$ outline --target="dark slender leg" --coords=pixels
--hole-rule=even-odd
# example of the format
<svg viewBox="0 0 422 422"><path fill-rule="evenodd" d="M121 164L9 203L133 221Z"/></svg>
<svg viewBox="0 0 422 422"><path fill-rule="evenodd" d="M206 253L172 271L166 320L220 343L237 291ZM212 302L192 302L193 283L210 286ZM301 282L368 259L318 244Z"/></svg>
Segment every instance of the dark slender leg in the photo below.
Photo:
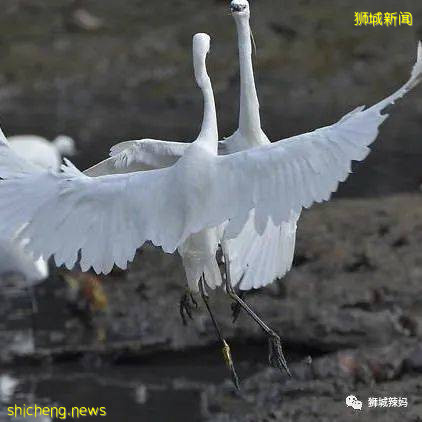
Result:
<svg viewBox="0 0 422 422"><path fill-rule="evenodd" d="M231 281L229 259L227 255L224 254L226 270L226 290L229 295L238 305L242 309L258 324L267 335L269 340L269 362L271 366L276 367L282 372L283 368L290 377L291 373L289 369L282 349L280 336L265 323L250 307L235 291L232 285Z"/></svg>
<svg viewBox="0 0 422 422"><path fill-rule="evenodd" d="M192 320L193 319L192 310L193 308L197 309L198 305L192 294L190 292L186 292L182 297L180 301L179 307L179 311L182 319L183 325L188 325L188 318Z"/></svg>
<svg viewBox="0 0 422 422"><path fill-rule="evenodd" d="M218 338L221 343L222 343L223 347L222 352L227 366L230 371L233 383L238 390L240 390L239 380L233 362L229 345L223 337L220 329L217 323L209 304L209 299L205 291L204 282L204 275L200 281L199 285L202 298L204 302L213 324Z"/></svg>

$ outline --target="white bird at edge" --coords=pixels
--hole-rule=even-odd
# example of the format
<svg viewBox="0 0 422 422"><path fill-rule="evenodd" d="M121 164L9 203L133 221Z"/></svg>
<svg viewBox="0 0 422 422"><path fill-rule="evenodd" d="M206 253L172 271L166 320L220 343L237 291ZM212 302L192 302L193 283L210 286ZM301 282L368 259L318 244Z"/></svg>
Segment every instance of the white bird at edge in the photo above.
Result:
<svg viewBox="0 0 422 422"><path fill-rule="evenodd" d="M28 243L25 239L20 242L8 239L0 239L0 275L3 281L8 281L13 280L13 285L16 286L16 280L24 283L23 286L18 283L18 287L25 287L30 297L32 308L32 324L33 336L35 323L34 316L38 308L34 290L34 286L46 280L49 275L48 262L41 256L35 260L31 253L24 250L24 246ZM69 137L64 135L57 136L55 140L51 142L42 137L35 135L16 135L8 138L9 143L14 152L24 159L41 168L59 170L62 160L62 155L66 155L70 156L76 153L74 140Z"/></svg>
<svg viewBox="0 0 422 422"><path fill-rule="evenodd" d="M67 135L59 135L51 142L41 136L33 135L16 135L8 137L8 140L12 149L19 155L36 165L38 165L43 168L48 168L59 169L62 162L62 156L70 157L75 155L76 153L75 141Z"/></svg>
<svg viewBox="0 0 422 422"><path fill-rule="evenodd" d="M16 135L7 137L11 147L19 156L35 165L45 169L52 168L59 171L62 160L62 155L73 156L76 152L74 140L67 136L63 135L57 136L55 140L51 142L42 137L35 135ZM21 274L29 287L46 279L49 274L48 265L46 261L41 257L34 261L29 254L24 252L23 246L9 240L0 240L0 274Z"/></svg>
<svg viewBox="0 0 422 422"><path fill-rule="evenodd" d="M4 240L0 239L0 276L5 277L12 275L20 275L23 277L27 287L40 283L48 277L49 273L47 262L41 257L36 260L33 260L30 255L23 250L23 247L10 240Z"/></svg>
<svg viewBox="0 0 422 422"><path fill-rule="evenodd" d="M18 242L8 239L0 239L0 276L5 280L10 280L10 277L15 280L14 276L18 276L18 280L23 282L30 296L33 316L37 311L38 307L33 287L38 284L46 280L49 275L49 271L48 264L42 256L35 260L30 253L24 251L24 247L28 240ZM41 168L59 170L62 160L62 155L72 156L76 153L75 142L70 137L63 135L57 136L55 140L51 142L42 137L35 135L15 135L8 138L9 143L14 152L24 159Z"/></svg>
<svg viewBox="0 0 422 422"><path fill-rule="evenodd" d="M351 162L363 160L369 152L368 146L377 138L379 125L388 117L380 112L406 93L420 81L422 69L422 47L418 47L418 60L407 83L392 95L369 109L358 108L333 125L312 132L225 156L217 156L217 140L210 136L200 136L174 165L164 169L91 178L84 175L67 160L61 172L42 172L12 154L4 137L0 151L0 177L7 179L0 183L0 202L4 205L0 211L0 231L12 237L18 232L18 237L30 239L28 248L38 254L45 256L55 255L56 263L73 267L80 251L82 268L87 269L92 265L97 272L109 272L114 263L125 269L128 260L132 260L136 250L148 239L168 252L173 252L191 235L229 221L227 232L234 233L241 229L251 210L255 209L254 220L258 233L263 233L270 218L276 226L290 221L292 213L299 214L302 208L328 199L350 172ZM203 119L207 127L210 121Z"/></svg>
<svg viewBox="0 0 422 422"><path fill-rule="evenodd" d="M52 168L59 171L62 160L62 155L66 155L70 156L76 153L74 140L64 135L59 135L54 141L50 142L44 138L36 135L15 135L7 138L11 147L19 156L35 165L45 169ZM27 287L30 287L46 279L49 275L48 264L41 256L35 261L29 254L24 252L23 248L25 240L22 245L8 239L0 239L0 274L5 275L14 274L18 274L24 277ZM32 298L34 308L34 299Z"/></svg>

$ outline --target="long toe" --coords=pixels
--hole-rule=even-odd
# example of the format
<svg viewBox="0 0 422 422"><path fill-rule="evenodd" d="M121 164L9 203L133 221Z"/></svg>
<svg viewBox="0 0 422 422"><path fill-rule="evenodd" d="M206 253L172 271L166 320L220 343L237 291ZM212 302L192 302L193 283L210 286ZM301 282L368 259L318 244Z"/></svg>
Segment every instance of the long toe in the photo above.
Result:
<svg viewBox="0 0 422 422"><path fill-rule="evenodd" d="M189 299L188 295L185 295L181 298L180 303L180 309L179 309L183 324L184 326L188 325L188 321L186 317L186 315L189 319L193 319L192 311L192 307L189 301Z"/></svg>
<svg viewBox="0 0 422 422"><path fill-rule="evenodd" d="M180 314L182 321L183 325L186 326L188 325L188 322L185 315L185 312L182 306L180 308Z"/></svg>
<svg viewBox="0 0 422 422"><path fill-rule="evenodd" d="M192 303L194 308L197 309L199 308L199 306L193 295L194 294L190 294L190 298L191 302Z"/></svg>
<svg viewBox="0 0 422 422"><path fill-rule="evenodd" d="M285 371L290 378L292 375L288 367L287 362L284 356L281 344L281 340L278 336L274 336L269 338L269 362L270 366L277 368L282 372Z"/></svg>
<svg viewBox="0 0 422 422"><path fill-rule="evenodd" d="M193 320L193 317L191 307L187 302L184 307L185 312L189 318L189 319Z"/></svg>

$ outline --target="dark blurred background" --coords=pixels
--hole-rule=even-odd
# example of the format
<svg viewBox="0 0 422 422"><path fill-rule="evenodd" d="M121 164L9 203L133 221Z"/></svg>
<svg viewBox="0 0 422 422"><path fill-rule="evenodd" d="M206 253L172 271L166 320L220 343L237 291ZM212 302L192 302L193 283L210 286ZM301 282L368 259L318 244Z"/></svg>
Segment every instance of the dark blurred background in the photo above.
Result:
<svg viewBox="0 0 422 422"><path fill-rule="evenodd" d="M421 421L422 361L422 294L421 280L422 202L418 189L422 181L422 88L418 88L392 109L369 158L355 167L355 173L342 185L335 201L306 212L300 223L295 267L286 279L249 296L252 304L281 332L295 375L291 381L266 368L266 338L243 316L236 327L230 323L230 301L219 293L213 299L244 381L241 397L233 391L207 316L202 309L188 329L183 328L178 317L178 298L183 292L185 280L179 259L145 246L128 273L116 271L109 277L85 276L53 270L49 281L34 288L39 308L34 316L27 291L0 290L0 385L14 386L0 393L0 421L9 420L5 412L8 404L18 402L107 407L110 415L98 420L151 421L327 421L357 419L344 404L344 397L353 392L366 400L370 396L409 396L409 409L368 409L358 417L366 421ZM0 0L0 123L6 135L37 134L52 140L58 133L73 136L80 153L72 160L83 169L105 158L111 145L124 140L145 138L192 141L197 135L202 113L202 99L192 77L191 42L194 32L208 32L213 39L208 64L216 96L221 136L230 136L237 127L239 84L236 32L228 1L144 0ZM422 2L415 0L336 0L251 0L252 24L257 50L254 60L264 129L274 141L331 123L360 104L370 105L387 96L407 80L416 57L417 40L422 38ZM414 20L413 27L354 27L354 11L380 12L411 11Z"/></svg>

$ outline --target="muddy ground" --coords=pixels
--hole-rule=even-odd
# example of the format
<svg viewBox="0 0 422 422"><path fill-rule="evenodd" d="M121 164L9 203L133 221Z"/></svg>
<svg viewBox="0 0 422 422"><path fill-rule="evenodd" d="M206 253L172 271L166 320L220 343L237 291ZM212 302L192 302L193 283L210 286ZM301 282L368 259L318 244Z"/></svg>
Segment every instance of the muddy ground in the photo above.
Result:
<svg viewBox="0 0 422 422"><path fill-rule="evenodd" d="M396 420L417 421L421 411L422 365L422 257L419 251L422 238L422 196L418 194L371 200L337 200L305 212L299 226L295 267L285 279L249 295L248 300L261 316L282 335L284 347L292 366L292 380L267 367L267 344L262 332L243 313L234 326L231 321L230 300L220 292L211 295L212 303L224 333L232 347L233 356L239 360L239 373L242 379L241 395L237 395L228 379L210 319L201 304L188 327L182 326L178 311L178 300L184 289L184 278L180 260L149 247L144 248L127 273L117 272L101 279L101 291L107 299L107 305L98 311L91 306L96 303L73 285L63 280L60 274L35 289L39 310L31 319L30 302L25 291L10 291L3 299L0 334L2 362L9 368L31 363L38 369L40 364L52 368L63 363L79 365L90 370L96 367L103 376L116 365L140 367L147 373L150 364L156 376L152 385L156 385L178 366L175 377L188 378L188 387L200 393L202 405L198 411L202 418L219 421L269 420L322 421L353 417L343 404L347 393L355 392L365 401L368 397L405 396L410 401L407 409L375 409L369 414L365 412L362 420ZM186 381L174 389L186 389ZM210 368L217 372L210 380Z"/></svg>

